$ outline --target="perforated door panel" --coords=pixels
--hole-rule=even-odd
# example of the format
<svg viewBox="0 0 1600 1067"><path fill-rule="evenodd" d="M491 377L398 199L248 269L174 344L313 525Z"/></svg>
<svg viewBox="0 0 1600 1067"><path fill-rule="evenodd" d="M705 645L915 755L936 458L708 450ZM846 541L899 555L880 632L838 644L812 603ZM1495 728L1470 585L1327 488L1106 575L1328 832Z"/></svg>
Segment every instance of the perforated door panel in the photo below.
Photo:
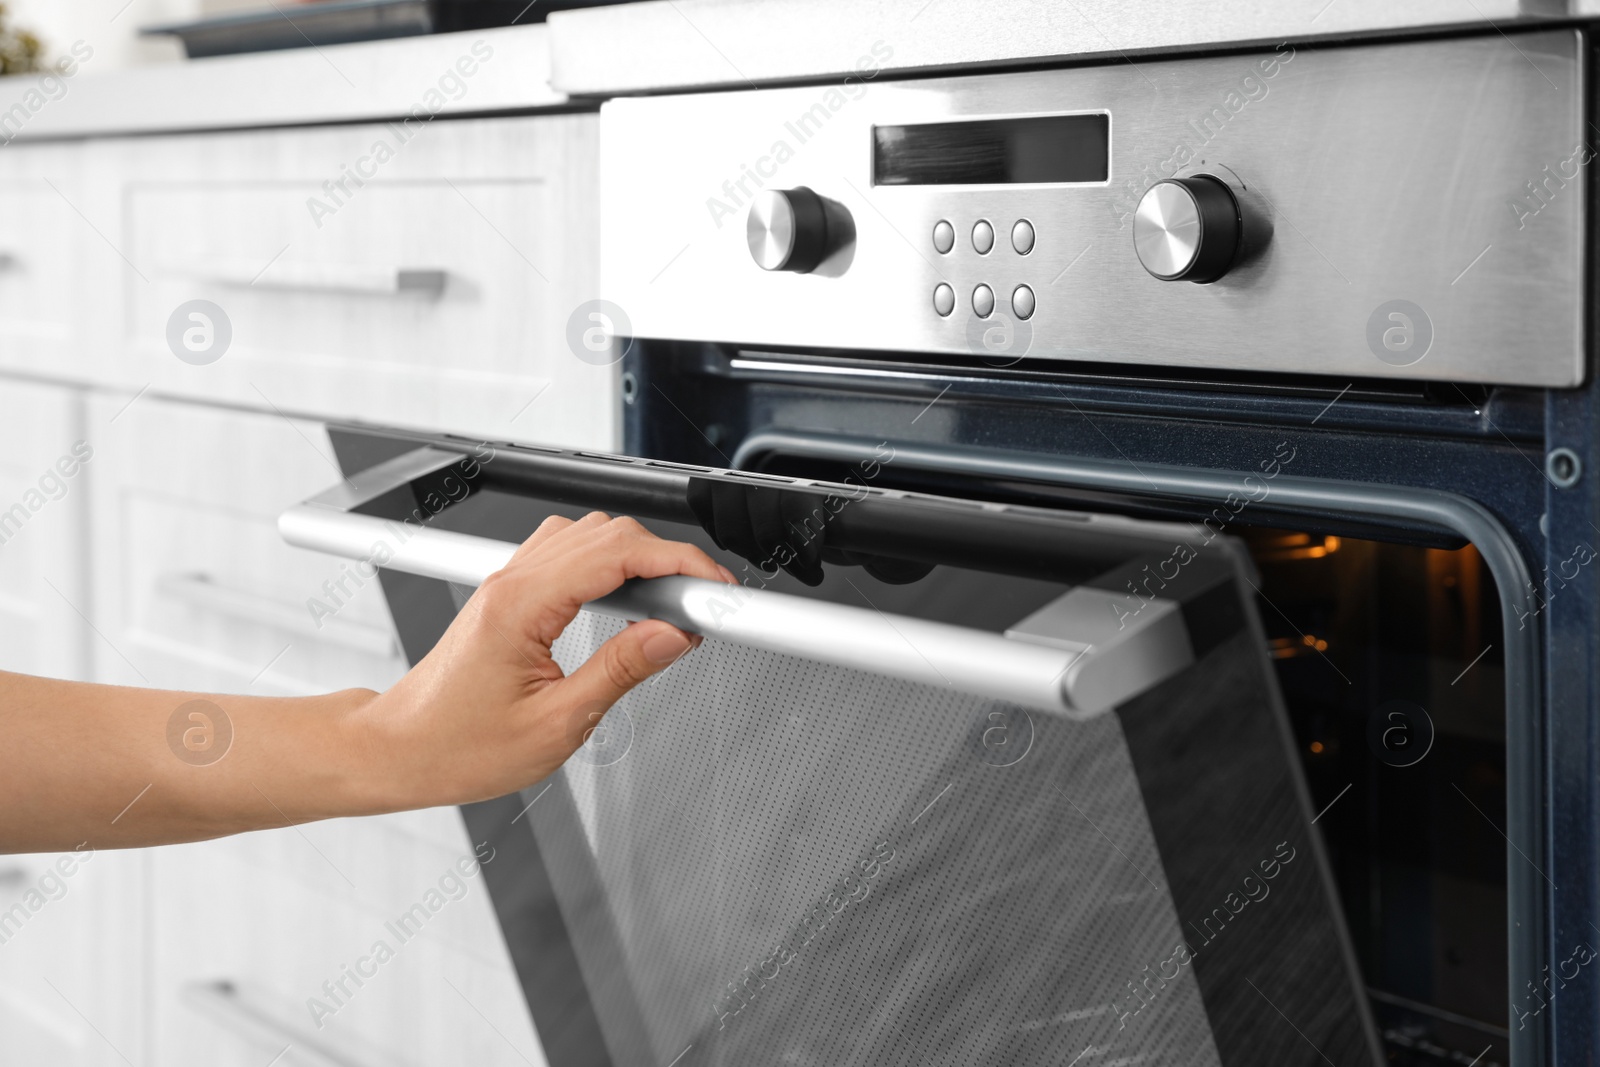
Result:
<svg viewBox="0 0 1600 1067"><path fill-rule="evenodd" d="M1117 714L1082 723L970 696L711 641L619 704L533 805L528 814L565 915L613 1062L620 1064L809 1064L1322 1063L1318 1048L1356 1063L1369 1047L1282 746L1243 634L1174 685ZM620 624L585 614L556 646L563 665L577 665ZM1160 767L1217 745L1233 752L1232 766ZM1299 1036L1268 1000L1300 1010ZM1321 979L1297 977L1307 959L1321 958Z"/></svg>

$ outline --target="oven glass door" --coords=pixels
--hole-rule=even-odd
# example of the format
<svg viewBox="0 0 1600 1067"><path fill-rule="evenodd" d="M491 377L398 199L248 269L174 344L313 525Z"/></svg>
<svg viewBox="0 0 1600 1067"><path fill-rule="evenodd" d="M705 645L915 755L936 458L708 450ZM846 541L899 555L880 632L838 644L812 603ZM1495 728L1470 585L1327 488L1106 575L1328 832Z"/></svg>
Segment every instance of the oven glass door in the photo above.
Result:
<svg viewBox="0 0 1600 1067"><path fill-rule="evenodd" d="M284 517L284 533L298 543L368 559L383 541L384 588L412 660L425 653L483 576L546 516L600 509L636 516L663 536L699 542L743 579L736 593L637 587L583 612L555 647L562 667L572 669L630 618L653 613L706 633L705 644L586 726L583 744L563 769L519 795L464 809L472 836L495 850L484 871L551 1065L918 1064L1371 1064L1381 1060L1372 1016L1251 590L1259 576L1239 542L1194 527L883 491L866 464L837 484L763 478L636 460L341 431L334 437L350 481ZM789 556L821 550L824 579L810 587L782 570ZM728 516L781 515L751 545Z"/></svg>

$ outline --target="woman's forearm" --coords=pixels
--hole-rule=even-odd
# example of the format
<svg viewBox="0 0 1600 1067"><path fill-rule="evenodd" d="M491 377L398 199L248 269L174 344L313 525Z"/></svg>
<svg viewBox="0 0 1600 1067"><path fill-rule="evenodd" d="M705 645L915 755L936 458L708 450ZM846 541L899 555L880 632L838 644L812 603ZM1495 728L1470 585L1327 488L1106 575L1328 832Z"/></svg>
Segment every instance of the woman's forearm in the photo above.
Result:
<svg viewBox="0 0 1600 1067"><path fill-rule="evenodd" d="M0 839L6 852L70 849L85 841L97 849L194 840L335 816L367 814L404 806L391 783L374 781L372 762L363 759L361 732L351 729L354 713L378 696L369 690L350 690L315 697L275 698L189 693L73 683L0 673Z"/></svg>

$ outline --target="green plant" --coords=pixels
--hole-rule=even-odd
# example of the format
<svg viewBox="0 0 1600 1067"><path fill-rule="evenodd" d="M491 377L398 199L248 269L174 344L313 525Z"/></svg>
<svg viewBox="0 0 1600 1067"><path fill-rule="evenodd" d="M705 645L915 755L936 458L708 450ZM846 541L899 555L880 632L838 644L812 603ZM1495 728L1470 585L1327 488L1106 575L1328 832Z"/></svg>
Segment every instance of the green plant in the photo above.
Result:
<svg viewBox="0 0 1600 1067"><path fill-rule="evenodd" d="M0 2L0 75L8 75L38 72L44 68L40 58L44 47L39 38L29 31L17 28L10 24L9 13L5 4Z"/></svg>

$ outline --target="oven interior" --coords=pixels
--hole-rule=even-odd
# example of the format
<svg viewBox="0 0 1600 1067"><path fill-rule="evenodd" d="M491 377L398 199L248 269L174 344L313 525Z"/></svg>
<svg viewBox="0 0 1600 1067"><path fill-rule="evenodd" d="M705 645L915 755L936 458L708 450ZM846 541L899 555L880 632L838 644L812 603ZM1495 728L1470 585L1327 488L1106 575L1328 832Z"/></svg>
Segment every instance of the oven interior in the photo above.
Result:
<svg viewBox="0 0 1600 1067"><path fill-rule="evenodd" d="M1505 695L1499 594L1479 555L1470 545L1448 549L1368 541L1294 530L1240 529L1260 573L1258 605L1305 773L1321 811L1318 823L1380 1031L1395 1063L1459 1062L1459 1055L1507 1062L1508 1012L1505 810ZM1522 1010L1536 1012L1541 1004L1531 999Z"/></svg>
<svg viewBox="0 0 1600 1067"><path fill-rule="evenodd" d="M1307 527L1236 524L1227 530L1246 545L1257 572L1256 605L1331 865L1344 917L1390 1063L1509 1063L1509 1029L1535 1023L1551 991L1529 990L1509 998L1506 854L1506 723L1501 594L1476 548L1453 538L1344 518ZM963 479L962 492L992 500L1040 501L1055 496L1068 506L1115 508L1168 519L1192 514L1182 502L1127 501L1041 486L978 485ZM841 469L828 462L777 455L760 457L758 470L791 476L836 477ZM899 468L887 475L891 484L931 492L940 476Z"/></svg>

